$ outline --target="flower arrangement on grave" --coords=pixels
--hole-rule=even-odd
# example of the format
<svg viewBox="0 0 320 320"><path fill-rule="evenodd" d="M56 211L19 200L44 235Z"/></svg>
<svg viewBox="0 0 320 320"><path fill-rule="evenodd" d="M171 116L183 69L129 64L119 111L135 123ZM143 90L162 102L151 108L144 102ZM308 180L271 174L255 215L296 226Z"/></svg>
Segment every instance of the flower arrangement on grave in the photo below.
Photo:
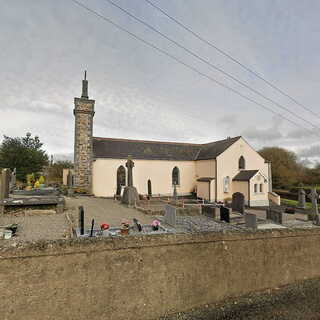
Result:
<svg viewBox="0 0 320 320"><path fill-rule="evenodd" d="M102 223L100 227L102 231L104 230L108 230L110 226L110 225L106 223Z"/></svg>
<svg viewBox="0 0 320 320"><path fill-rule="evenodd" d="M34 185L35 181L35 177L33 173L31 174L27 174L26 178L27 182L27 185L32 187Z"/></svg>
<svg viewBox="0 0 320 320"><path fill-rule="evenodd" d="M127 234L125 235L129 234L130 223L129 221L124 219L123 221L122 219L121 226L121 234Z"/></svg>
<svg viewBox="0 0 320 320"><path fill-rule="evenodd" d="M45 182L45 178L42 176L40 176L39 180L38 180L40 184L40 187L44 187Z"/></svg>
<svg viewBox="0 0 320 320"><path fill-rule="evenodd" d="M36 189L39 189L40 188L40 184L39 180L37 180L34 185L35 190Z"/></svg>
<svg viewBox="0 0 320 320"><path fill-rule="evenodd" d="M161 224L159 220L154 220L152 223L152 230L155 231L159 230L159 228Z"/></svg>

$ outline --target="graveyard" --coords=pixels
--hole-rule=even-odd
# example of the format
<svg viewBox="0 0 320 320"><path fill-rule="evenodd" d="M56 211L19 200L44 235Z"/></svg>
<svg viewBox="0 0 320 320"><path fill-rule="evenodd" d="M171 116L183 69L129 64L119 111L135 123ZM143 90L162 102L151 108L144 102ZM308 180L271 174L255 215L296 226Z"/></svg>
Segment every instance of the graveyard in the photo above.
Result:
<svg viewBox="0 0 320 320"><path fill-rule="evenodd" d="M175 185L172 196L141 196L134 186L132 173L134 165L133 159L128 157L128 185L124 188L122 196L111 199L75 194L72 185L71 170L68 179L68 190L64 196L57 188L47 187L29 190L16 190L15 185L15 172L8 169L2 169L1 176L0 228L2 240L23 241L50 240L59 239L95 237L121 237L170 233L176 234L183 233L220 232L261 232L265 230L284 229L316 229L320 227L318 208L318 194L314 188L307 196L305 191L301 189L299 193L299 202L297 208L279 206L271 203L268 207L249 208L245 206L243 195L235 193L231 202L221 203L210 202L190 196L180 196ZM306 205L306 196L312 200L312 208L308 209Z"/></svg>

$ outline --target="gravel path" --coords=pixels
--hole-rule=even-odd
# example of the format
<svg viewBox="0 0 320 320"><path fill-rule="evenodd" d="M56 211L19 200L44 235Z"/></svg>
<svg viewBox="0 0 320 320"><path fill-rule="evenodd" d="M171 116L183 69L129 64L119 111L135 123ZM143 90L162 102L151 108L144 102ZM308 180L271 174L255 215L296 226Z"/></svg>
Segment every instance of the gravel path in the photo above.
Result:
<svg viewBox="0 0 320 320"><path fill-rule="evenodd" d="M75 198L66 198L66 204L68 212L72 215L75 223L77 226L78 218L78 208L81 204L84 208L85 212L85 225L89 227L93 218L95 219L95 227L99 226L103 223L108 223L112 227L120 227L122 219L128 219L131 223L133 218L137 219L143 224L150 224L154 219L154 217L145 214L133 208L129 208L112 199L98 198L82 196L79 196Z"/></svg>
<svg viewBox="0 0 320 320"><path fill-rule="evenodd" d="M67 220L65 214L39 214L37 215L21 215L17 216L11 215L5 215L0 217L0 225L4 225L16 223L18 226L17 235L8 241L18 240L31 241L50 239L54 240L69 237L69 225ZM7 241L9 240L0 240L1 241Z"/></svg>

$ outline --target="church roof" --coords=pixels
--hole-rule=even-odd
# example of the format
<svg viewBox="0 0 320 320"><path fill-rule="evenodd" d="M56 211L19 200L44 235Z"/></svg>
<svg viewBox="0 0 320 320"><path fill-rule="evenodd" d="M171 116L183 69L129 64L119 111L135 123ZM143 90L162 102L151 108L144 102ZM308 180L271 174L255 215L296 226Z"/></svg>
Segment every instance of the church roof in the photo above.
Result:
<svg viewBox="0 0 320 320"><path fill-rule="evenodd" d="M109 138L105 138L93 137L93 154L94 158L102 158L125 159L130 155L131 155L133 159L158 160L176 160L183 161L201 160L214 159L228 148L240 138L240 136L232 138L229 138L222 140L205 144L178 143L174 142L166 142L152 141L136 140Z"/></svg>
<svg viewBox="0 0 320 320"><path fill-rule="evenodd" d="M241 170L233 179L233 181L248 181L259 171L257 170Z"/></svg>

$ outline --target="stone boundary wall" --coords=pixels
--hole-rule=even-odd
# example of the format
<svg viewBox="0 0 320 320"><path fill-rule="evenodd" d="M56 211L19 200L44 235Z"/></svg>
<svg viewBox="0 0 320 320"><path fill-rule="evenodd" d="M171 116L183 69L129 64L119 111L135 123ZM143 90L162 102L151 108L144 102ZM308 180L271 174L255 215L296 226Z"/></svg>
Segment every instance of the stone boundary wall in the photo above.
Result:
<svg viewBox="0 0 320 320"><path fill-rule="evenodd" d="M134 237L95 239L76 239L29 243L2 242L0 249L0 309L1 319L8 320L22 319L27 320L53 319L57 320L74 319L84 320L107 319L127 320L134 319L153 319L166 314L182 311L219 301L227 297L238 296L251 292L287 285L296 281L320 277L320 230L278 230L270 231L222 233L176 234Z"/></svg>

